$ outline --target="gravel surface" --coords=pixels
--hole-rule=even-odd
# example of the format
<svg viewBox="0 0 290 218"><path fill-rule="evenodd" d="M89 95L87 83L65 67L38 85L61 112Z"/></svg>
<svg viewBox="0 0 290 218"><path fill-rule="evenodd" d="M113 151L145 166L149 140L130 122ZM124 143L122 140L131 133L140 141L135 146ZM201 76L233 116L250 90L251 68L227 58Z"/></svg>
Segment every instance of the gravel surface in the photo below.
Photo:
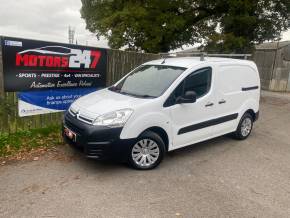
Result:
<svg viewBox="0 0 290 218"><path fill-rule="evenodd" d="M89 160L67 147L58 147L56 152L49 153L32 161L20 161L0 166L0 217L290 217L290 95L264 92L261 102L260 119L255 125L251 136L246 141L237 141L225 136L201 143L169 153L161 165L157 169L150 171L139 171L133 170L122 164Z"/></svg>

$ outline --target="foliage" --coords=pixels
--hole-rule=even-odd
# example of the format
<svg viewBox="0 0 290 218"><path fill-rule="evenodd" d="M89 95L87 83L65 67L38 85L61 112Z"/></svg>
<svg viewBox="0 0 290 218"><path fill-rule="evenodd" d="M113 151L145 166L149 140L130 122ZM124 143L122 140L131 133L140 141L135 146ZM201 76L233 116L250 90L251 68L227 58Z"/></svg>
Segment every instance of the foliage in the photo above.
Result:
<svg viewBox="0 0 290 218"><path fill-rule="evenodd" d="M9 156L21 151L28 151L34 148L39 147L50 147L58 145L62 143L61 133L60 128L59 126L50 126L50 127L39 129L35 129L27 131L21 131L16 133L10 134L6 133L2 134L0 134L0 157Z"/></svg>
<svg viewBox="0 0 290 218"><path fill-rule="evenodd" d="M286 30L288 14L290 10L290 0L168 0L103 0L82 0L82 6L81 13L87 24L87 29L95 33L97 37L104 36L109 40L109 45L113 48L119 48L124 47L130 50L141 50L154 53L163 52L178 48L186 44L205 43L209 49L218 48L224 48L229 51L242 51L250 49L254 43L266 40L271 40L279 38L281 31Z"/></svg>
<svg viewBox="0 0 290 218"><path fill-rule="evenodd" d="M250 52L254 44L262 43L267 40L279 40L281 32L287 29L287 18L290 11L290 0L279 0L275 1L269 0L260 0L256 1L250 0L231 0L233 1L228 1L226 14L220 17L220 33L216 33L208 37L206 49L209 50L214 50L220 52L232 52L243 53Z"/></svg>

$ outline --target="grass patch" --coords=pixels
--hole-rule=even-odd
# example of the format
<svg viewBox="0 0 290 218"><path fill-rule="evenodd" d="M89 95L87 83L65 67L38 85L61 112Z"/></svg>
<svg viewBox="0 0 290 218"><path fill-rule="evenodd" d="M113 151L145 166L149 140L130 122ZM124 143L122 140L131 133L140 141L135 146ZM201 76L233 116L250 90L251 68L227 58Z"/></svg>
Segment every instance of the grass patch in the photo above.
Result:
<svg viewBox="0 0 290 218"><path fill-rule="evenodd" d="M5 157L12 156L18 153L18 152L22 152L29 151L35 148L42 147L52 147L63 143L61 135L61 129L59 125L57 126L52 126L45 128L29 130L30 131L20 131L16 133L10 134L0 134L0 157Z"/></svg>

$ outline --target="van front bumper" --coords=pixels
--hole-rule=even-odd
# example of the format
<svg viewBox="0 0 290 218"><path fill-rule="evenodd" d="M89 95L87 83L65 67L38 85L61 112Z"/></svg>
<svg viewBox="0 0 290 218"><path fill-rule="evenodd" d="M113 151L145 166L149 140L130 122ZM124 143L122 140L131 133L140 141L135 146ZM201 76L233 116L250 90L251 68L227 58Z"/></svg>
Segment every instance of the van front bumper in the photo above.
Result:
<svg viewBox="0 0 290 218"><path fill-rule="evenodd" d="M116 128L112 128L100 126L94 126L83 122L79 120L68 112L65 115L63 125L63 137L65 141L73 147L83 152L87 157L97 159L114 159L120 161L126 161L128 157L130 151L130 147L135 143L135 139L120 139L120 135L123 127ZM75 139L68 138L64 131L66 127L76 135Z"/></svg>

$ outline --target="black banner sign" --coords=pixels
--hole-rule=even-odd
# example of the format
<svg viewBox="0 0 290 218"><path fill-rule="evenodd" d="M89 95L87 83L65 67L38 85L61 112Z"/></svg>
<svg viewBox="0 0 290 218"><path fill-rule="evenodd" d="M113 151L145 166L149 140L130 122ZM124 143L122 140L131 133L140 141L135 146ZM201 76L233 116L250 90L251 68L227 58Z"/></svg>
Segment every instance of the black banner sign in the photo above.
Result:
<svg viewBox="0 0 290 218"><path fill-rule="evenodd" d="M1 39L3 60L4 82L4 87L5 91L15 91L36 90L47 89L70 88L79 88L104 87L106 83L106 76L107 54L106 49L75 45L31 40L7 37L2 37Z"/></svg>

